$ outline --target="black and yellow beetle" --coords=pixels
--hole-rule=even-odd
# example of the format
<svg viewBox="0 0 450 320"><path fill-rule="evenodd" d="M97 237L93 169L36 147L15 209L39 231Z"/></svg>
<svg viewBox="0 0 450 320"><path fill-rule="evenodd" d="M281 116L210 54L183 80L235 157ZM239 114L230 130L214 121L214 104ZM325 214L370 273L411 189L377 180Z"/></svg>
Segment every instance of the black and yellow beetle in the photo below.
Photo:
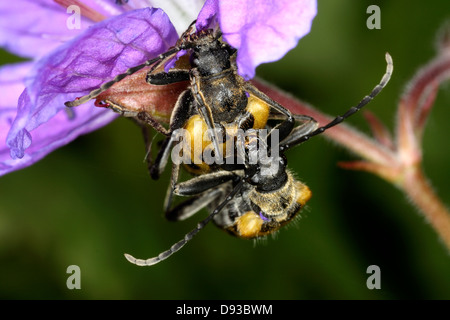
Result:
<svg viewBox="0 0 450 320"><path fill-rule="evenodd" d="M207 206L212 212L180 241L157 256L146 260L137 259L126 253L126 258L131 262L141 266L152 265L166 259L186 244L212 219L219 227L238 237L249 239L262 237L275 232L293 219L311 197L311 192L307 186L294 178L288 169L285 151L338 124L355 113L368 103L382 90L389 80L393 69L392 58L386 53L387 70L379 84L357 105L320 128L314 119L305 115L295 115L238 75L235 63L235 50L220 39L220 30L205 30L194 32L193 23L179 40L175 47L157 57L131 69L93 91L88 95L66 104L70 108L97 97L97 103L152 127L167 136L160 149L155 163L151 165L151 174L156 180L167 165L170 152L179 142L180 134L190 144L183 158L188 169L196 177L183 182L178 182L179 165L172 165L172 180L164 206L167 219L179 221L185 219ZM101 96L116 83L147 66L151 66L146 76L147 83L158 86L189 82L189 86L178 97L171 115L168 129L154 119L153 115L145 110L128 106ZM239 132L253 132L263 129L268 130L268 137L278 136L274 144L270 139L261 139L257 134L245 139L240 138ZM260 151L265 151L269 158L264 161L248 162L249 154L253 151L251 140L260 148L256 151L257 159ZM173 67L168 70L161 70L172 64L177 55L190 57L188 67ZM193 197L172 209L173 194ZM216 162L207 162L204 158L204 154L211 154ZM231 150L226 150L229 140L235 142ZM200 148L196 149L194 141L200 141Z"/></svg>

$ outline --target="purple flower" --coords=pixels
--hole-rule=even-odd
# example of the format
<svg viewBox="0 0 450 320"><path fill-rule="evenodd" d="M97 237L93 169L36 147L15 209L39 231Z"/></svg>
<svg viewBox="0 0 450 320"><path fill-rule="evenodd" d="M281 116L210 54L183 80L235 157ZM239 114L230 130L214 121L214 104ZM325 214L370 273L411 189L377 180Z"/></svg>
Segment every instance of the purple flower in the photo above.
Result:
<svg viewBox="0 0 450 320"><path fill-rule="evenodd" d="M271 62L281 59L287 52L295 47L299 39L309 33L313 19L317 12L316 0L279 0L275 1L259 0L251 0L243 1L239 0L211 1L207 0L199 18L203 18L203 11L212 12L217 12L218 19L225 41L238 50L237 63L239 74L248 80L254 77L256 67L262 63ZM208 25L209 21L205 23L201 21L197 25Z"/></svg>
<svg viewBox="0 0 450 320"><path fill-rule="evenodd" d="M67 111L63 103L86 94L120 73L160 54L176 43L179 34L194 20L202 4L203 0L191 0L191 4L179 12L179 6L172 5L164 8L174 22L174 26L164 11L147 7L150 1L132 0L122 6L111 0L90 0L76 1L78 6L69 6L75 1L57 0L17 0L0 2L0 45L13 53L34 60L0 68L0 165L0 175L31 165L52 151L70 142L80 135L96 130L114 119L118 116L109 110L94 107L92 102ZM240 75L248 79L254 76L257 65L279 59L289 50L294 47L299 39L309 31L316 9L316 0L277 1L261 0L235 1L207 0L197 19L197 28L205 28L218 23L222 29L224 40L239 49L237 60Z"/></svg>

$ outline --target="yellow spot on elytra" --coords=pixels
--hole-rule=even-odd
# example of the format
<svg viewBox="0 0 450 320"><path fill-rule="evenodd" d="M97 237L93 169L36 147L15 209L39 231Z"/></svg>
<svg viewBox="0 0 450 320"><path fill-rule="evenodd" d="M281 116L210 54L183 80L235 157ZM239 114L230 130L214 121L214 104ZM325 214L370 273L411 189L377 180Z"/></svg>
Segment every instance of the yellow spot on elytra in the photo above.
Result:
<svg viewBox="0 0 450 320"><path fill-rule="evenodd" d="M270 109L270 108L267 103L266 103L252 95L250 95L248 99L248 103L246 109L249 112L254 115L254 123L253 128L256 129L261 129L265 128L266 125L268 120Z"/></svg>
<svg viewBox="0 0 450 320"><path fill-rule="evenodd" d="M187 149L191 149L191 158L192 162L198 166L201 171L208 171L209 168L210 167L203 162L203 151L211 142L206 133L208 129L206 122L202 119L200 115L194 115L186 122L185 128L190 135L190 144Z"/></svg>
<svg viewBox="0 0 450 320"><path fill-rule="evenodd" d="M312 193L310 189L304 184L298 181L296 181L296 186L298 193L297 203L301 205L302 207L309 201L312 196Z"/></svg>
<svg viewBox="0 0 450 320"><path fill-rule="evenodd" d="M263 222L263 221L259 215L252 211L249 211L237 219L236 223L238 235L243 238L253 238L259 236Z"/></svg>

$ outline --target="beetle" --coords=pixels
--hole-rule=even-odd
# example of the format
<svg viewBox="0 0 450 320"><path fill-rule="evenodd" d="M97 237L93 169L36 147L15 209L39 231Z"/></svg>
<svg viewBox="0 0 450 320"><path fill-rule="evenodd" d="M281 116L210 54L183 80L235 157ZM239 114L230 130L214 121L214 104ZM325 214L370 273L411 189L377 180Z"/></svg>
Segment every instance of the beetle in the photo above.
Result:
<svg viewBox="0 0 450 320"><path fill-rule="evenodd" d="M186 129L196 140L196 135L203 135L207 130L209 135L200 152L191 149L190 154L192 162L198 162L196 167L190 167L191 172L198 174L209 172L212 168L202 158L205 149L211 149L216 164L221 165L226 155L223 142L228 138L235 139L233 131L255 129L263 129L269 120L274 120L279 123L273 128L278 130L281 139L287 137L295 126L295 122L309 122L309 116L293 116L289 110L270 98L238 74L235 59L236 50L220 39L221 33L220 29L194 30L194 21L170 50L138 66L131 68L87 95L65 103L69 107L74 107L96 98L96 105L110 108L124 116L134 118L141 124L149 125L170 138L173 132L179 129ZM158 86L189 82L189 87L179 95L171 114L169 129L165 128L149 111L135 106L123 105L116 101L100 98L105 92L118 82L151 65L145 80L150 84ZM154 166L149 160L151 177L157 180L167 164L167 153L177 142L168 138L161 148L160 154ZM178 68L173 61L180 56L187 56L191 59L189 65ZM205 129L194 133L193 124L200 120Z"/></svg>
<svg viewBox="0 0 450 320"><path fill-rule="evenodd" d="M165 259L181 248L212 219L218 226L239 237L246 238L257 238L274 232L294 218L311 196L310 188L295 179L286 166L287 161L284 154L287 150L340 123L371 101L384 87L390 79L393 67L390 55L386 54L387 70L379 84L357 105L324 126L318 128L315 119L305 115L292 115L290 111L269 97L238 75L235 59L236 50L220 39L221 33L219 29L194 31L194 21L171 50L138 66L132 68L83 97L65 104L70 107L81 104L92 98L98 98L115 84L146 67L151 66L146 76L146 83L158 86L189 82L189 86L179 95L172 112L168 130L155 120L150 112L134 108L106 99L97 99L96 105L108 107L125 116L135 118L140 124L147 124L167 136L160 149L154 164L149 161L149 167L152 178L157 179L167 165L169 153L178 142L177 132L184 130L182 136L202 141L199 151L191 145L186 153L195 164L188 163L187 170L198 176L184 182L178 182L179 164L172 164L172 178L164 205L166 217L172 220L182 220L208 205L212 213L180 241L156 257L145 260L126 255L128 260L139 265L152 265ZM273 145L269 139L240 139L238 132L257 130L270 127L269 137L278 134L278 140ZM269 161L252 163L248 161L252 147L250 140L257 142L262 150L269 154ZM171 209L173 194L195 197ZM174 62L180 56L190 57L188 66L178 68ZM238 141L231 153L224 152L225 141ZM208 150L214 157L215 163L205 162L203 155ZM278 124L272 126L267 125L272 119ZM200 130L194 125L200 122ZM230 165L224 158L232 160ZM238 158L245 159L240 164ZM277 150L276 155L270 150Z"/></svg>
<svg viewBox="0 0 450 320"><path fill-rule="evenodd" d="M179 250L197 234L212 220L217 226L238 237L248 239L260 238L272 234L294 219L310 198L312 194L309 188L302 182L295 179L293 175L287 167L286 151L335 126L354 114L370 102L386 85L389 81L393 71L393 64L391 56L387 53L386 58L387 65L385 74L369 95L365 96L358 104L323 126L318 127L318 123L312 118L293 128L288 136L284 138L276 145L277 153L273 153L266 140L262 140L256 135L253 139L258 141L259 145L268 148L270 161L266 162L260 161L254 164L244 162L243 168L229 167L230 170L221 169L200 175L183 182L173 182L170 192L182 196L193 196L178 206L171 208L171 201L166 201L165 208L167 219L176 221L183 220L191 216L206 206L211 212L205 219L198 223L197 227L185 235L183 239L177 242L167 250L154 257L147 259L138 259L126 253L125 258L130 262L139 266L150 266L158 263L166 259ZM246 145L246 153L250 152L251 143ZM277 128L272 128L270 132L274 132Z"/></svg>

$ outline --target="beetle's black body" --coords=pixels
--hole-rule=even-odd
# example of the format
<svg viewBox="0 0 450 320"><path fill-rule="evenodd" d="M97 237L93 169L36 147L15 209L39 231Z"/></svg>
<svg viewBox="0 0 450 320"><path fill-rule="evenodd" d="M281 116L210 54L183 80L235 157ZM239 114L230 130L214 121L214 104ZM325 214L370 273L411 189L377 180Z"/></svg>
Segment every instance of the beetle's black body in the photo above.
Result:
<svg viewBox="0 0 450 320"><path fill-rule="evenodd" d="M312 195L307 186L296 180L287 168L285 151L338 124L358 111L375 97L389 81L393 69L391 57L387 54L387 69L380 83L356 106L322 127L311 117L302 115L292 115L290 111L268 97L238 75L235 59L235 50L220 39L220 32L211 30L193 32L193 24L172 49L156 58L131 69L82 98L66 105L75 106L97 96L125 77L147 66L152 66L146 78L147 82L153 85L166 85L189 80L190 86L180 94L172 112L168 131L156 123L151 114L106 101L114 110L150 125L167 136L160 149L155 163L151 165L151 176L157 179L168 162L170 151L178 143L177 130L184 129L193 139L199 138L202 143L201 150L189 148L188 153L191 160L200 160L188 166L189 170L197 176L184 182L178 182L179 165L172 165L172 180L164 206L167 218L171 220L183 220L205 207L209 207L212 213L180 241L156 257L144 260L125 255L129 261L138 265L152 265L165 259L177 251L195 236L211 219L221 228L239 237L252 239L271 234L292 220ZM252 131L268 128L270 137L277 133L280 139L271 145L271 139L263 140L255 136L259 148L267 152L270 161L251 163L247 160L252 150L251 139L240 139L239 130ZM167 71L156 71L162 66L168 66L179 52L190 54L190 65L187 69L174 67ZM241 163L219 161L214 164L204 163L202 155L210 149L220 160L229 157L233 160L244 159ZM193 197L172 209L173 194ZM223 152L225 143L229 139L238 141L231 154ZM194 126L195 122L201 122L200 130ZM274 126L267 126L270 120L275 120ZM212 134L205 140L204 136L207 131Z"/></svg>
<svg viewBox="0 0 450 320"><path fill-rule="evenodd" d="M393 69L392 58L386 53L387 70L379 84L375 86L371 93L363 98L357 106L351 108L341 116L337 117L324 126L318 127L316 121L312 118L308 121L301 117L302 123L294 128L277 146L280 155L270 155L270 162L253 164L246 163L243 170L220 170L198 176L187 181L179 183L172 181L172 189L167 199L171 199L173 193L183 196L193 197L174 208L170 208L170 201L166 201L165 206L166 215L168 219L177 221L186 219L205 207L209 208L211 212L208 217L199 223L196 228L169 249L152 258L146 259L138 259L128 254L124 254L128 261L140 266L151 266L166 259L179 250L199 232L212 219L217 226L238 237L250 239L262 237L275 232L294 219L299 211L311 197L311 191L306 185L294 178L292 174L287 168L287 162L284 152L293 147L302 143L336 125L355 113L372 100L384 87L390 79ZM270 163L277 163L276 169L272 171Z"/></svg>
<svg viewBox="0 0 450 320"><path fill-rule="evenodd" d="M147 83L154 85L166 85L188 80L191 84L179 97L172 113L168 131L154 120L151 114L137 110L130 110L125 106L107 100L102 104L126 116L136 118L141 122L150 125L168 137L151 171L152 178L157 179L167 164L168 151L173 147L176 141L170 140L174 131L178 129L187 129L193 136L198 135L204 136L208 129L212 134L209 138L211 142L205 144L202 149L212 148L217 157L224 157L223 148L220 144L228 138L234 138L234 134L237 130L260 129L264 128L270 119L276 119L279 123L276 127L280 134L280 138L287 137L293 128L295 120L290 111L271 99L248 82L238 75L235 60L235 49L220 40L220 31L208 30L193 32L193 24L181 37L174 48L154 59L148 61L140 66L134 67L93 91L88 95L65 104L71 107L76 106L96 97L127 76L134 73L146 66L152 66L147 76ZM162 66L171 62L179 52L190 53L190 68L172 68L166 72L162 71L154 72ZM189 169L195 174L201 174L212 170L204 161L197 166ZM204 122L205 130L193 133L191 129L193 120L200 120ZM309 122L312 118L305 116L298 116L296 120ZM191 159L202 157L191 150ZM216 128L222 128L219 132Z"/></svg>

